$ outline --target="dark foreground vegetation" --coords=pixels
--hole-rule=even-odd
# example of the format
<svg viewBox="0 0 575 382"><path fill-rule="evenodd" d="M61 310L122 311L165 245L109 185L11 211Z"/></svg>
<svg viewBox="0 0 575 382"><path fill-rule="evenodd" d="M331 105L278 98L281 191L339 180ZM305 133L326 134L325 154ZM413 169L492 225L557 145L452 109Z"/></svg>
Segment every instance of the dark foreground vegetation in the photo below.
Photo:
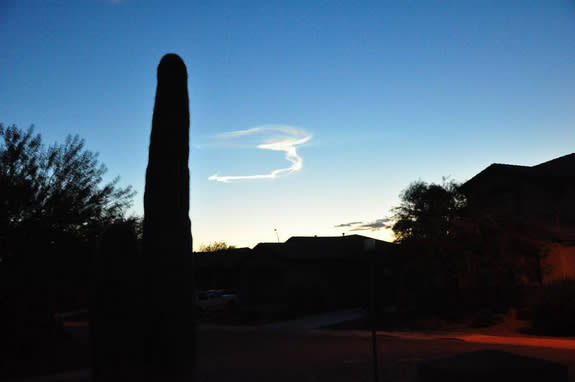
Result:
<svg viewBox="0 0 575 382"><path fill-rule="evenodd" d="M527 312L532 323L529 333L557 336L575 336L575 280L571 279L567 279L554 282L542 288L535 297Z"/></svg>
<svg viewBox="0 0 575 382"><path fill-rule="evenodd" d="M0 312L0 369L4 375L25 374L39 374L83 366L88 362L86 346L81 345L68 335L55 317L57 313L85 309L88 305L92 261L97 249L101 232L110 224L119 222L133 228L138 227L138 219L125 217L135 192L129 187L118 187L118 177L108 184L102 180L107 168L99 162L96 154L86 149L84 141L78 137L69 136L64 142L46 146L32 128L25 130L12 126L0 126Z"/></svg>
<svg viewBox="0 0 575 382"><path fill-rule="evenodd" d="M517 316L530 322L530 332L545 335L574 335L575 320L574 309L575 293L573 269L561 268L549 261L574 251L570 243L570 233L573 227L570 216L575 199L571 189L571 178L557 176L573 165L573 154L544 163L520 174L500 174L505 165L492 165L464 184L449 182L442 184L429 184L419 181L412 184L401 194L401 204L395 208L391 226L402 248L400 265L396 268L400 274L396 279L397 292L394 304L398 314L389 314L380 305L381 317L386 324L416 329L424 326L439 327L441 321L467 321L470 327L482 327L496 324L511 310L517 312ZM562 211L562 225L557 212Z"/></svg>

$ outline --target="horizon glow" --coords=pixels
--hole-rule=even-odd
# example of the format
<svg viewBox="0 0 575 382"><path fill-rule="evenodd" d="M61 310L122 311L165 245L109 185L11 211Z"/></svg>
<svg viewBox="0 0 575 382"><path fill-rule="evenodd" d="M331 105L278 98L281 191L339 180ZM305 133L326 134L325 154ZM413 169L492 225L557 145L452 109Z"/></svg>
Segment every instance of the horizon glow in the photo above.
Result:
<svg viewBox="0 0 575 382"><path fill-rule="evenodd" d="M80 135L110 171L102 177L106 183L120 175L119 187L132 185L137 194L129 213L141 217L158 63L166 52L177 53L187 65L190 114L190 214L195 245L223 240L239 247L277 241L274 228L282 241L292 236L332 236L357 233L388 241L394 237L385 220L399 202L399 195L413 180L440 183L445 176L462 183L494 163L535 165L574 151L575 131L575 49L575 5L572 1L546 2L453 2L283 2L279 4L263 0L207 2L171 1L146 0L146 6L127 0L39 2L0 0L0 41L4 53L0 75L0 122L25 128L34 124L46 143L62 142L67 135ZM314 134L301 133L294 125Z"/></svg>

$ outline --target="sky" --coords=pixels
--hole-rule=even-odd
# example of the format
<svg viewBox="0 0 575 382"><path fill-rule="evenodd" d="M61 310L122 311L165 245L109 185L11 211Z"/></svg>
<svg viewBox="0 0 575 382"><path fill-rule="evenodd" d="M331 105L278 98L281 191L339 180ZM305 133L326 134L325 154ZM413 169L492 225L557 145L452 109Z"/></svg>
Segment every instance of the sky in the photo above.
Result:
<svg viewBox="0 0 575 382"><path fill-rule="evenodd" d="M401 0L395 1L285 1L45 0L1 0L0 9L0 123L26 128L33 124L45 143L62 142L68 134L78 134L108 168L108 180L120 175L122 186L132 185L137 192L130 214L142 215L145 174L158 62L165 53L178 53L188 66L190 105L190 214L195 248L214 241L225 241L231 245L252 247L259 242L285 241L292 236L359 234L383 240L394 239L385 224L403 189L416 180L440 183L443 176L462 183L492 163L534 165L575 151L575 2L566 0L468 1Z"/></svg>

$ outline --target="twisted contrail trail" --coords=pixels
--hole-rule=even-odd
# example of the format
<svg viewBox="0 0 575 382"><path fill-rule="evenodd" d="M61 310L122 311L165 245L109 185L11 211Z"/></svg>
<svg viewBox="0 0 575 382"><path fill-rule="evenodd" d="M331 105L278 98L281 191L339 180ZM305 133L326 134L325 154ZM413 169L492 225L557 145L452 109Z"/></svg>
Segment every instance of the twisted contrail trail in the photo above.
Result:
<svg viewBox="0 0 575 382"><path fill-rule="evenodd" d="M218 138L225 140L235 139L247 136L279 133L283 136L270 138L267 142L259 144L256 147L260 149L279 151L284 151L286 160L290 162L292 166L285 168L277 169L267 174L244 175L228 176L221 176L216 173L207 179L222 182L231 182L247 180L274 179L279 176L299 171L303 168L303 158L298 154L296 146L306 143L313 137L304 130L289 126L263 126L253 128L220 134Z"/></svg>

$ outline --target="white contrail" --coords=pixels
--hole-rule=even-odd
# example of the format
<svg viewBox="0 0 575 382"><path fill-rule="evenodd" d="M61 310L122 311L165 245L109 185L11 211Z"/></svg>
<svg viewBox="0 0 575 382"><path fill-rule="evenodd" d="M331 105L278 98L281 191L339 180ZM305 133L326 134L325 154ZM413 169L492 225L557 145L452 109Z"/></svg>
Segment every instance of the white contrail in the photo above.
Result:
<svg viewBox="0 0 575 382"><path fill-rule="evenodd" d="M222 182L229 182L247 180L273 179L281 175L299 171L303 168L303 159L298 155L296 147L309 141L312 136L301 129L289 126L264 126L220 134L218 138L227 140L234 139L246 136L274 133L280 133L284 135L280 138L276 137L265 143L260 144L255 147L261 149L279 151L284 151L286 159L291 162L291 166L287 168L283 168L274 170L268 174L245 175L229 176L221 176L217 174L212 175L207 179Z"/></svg>

